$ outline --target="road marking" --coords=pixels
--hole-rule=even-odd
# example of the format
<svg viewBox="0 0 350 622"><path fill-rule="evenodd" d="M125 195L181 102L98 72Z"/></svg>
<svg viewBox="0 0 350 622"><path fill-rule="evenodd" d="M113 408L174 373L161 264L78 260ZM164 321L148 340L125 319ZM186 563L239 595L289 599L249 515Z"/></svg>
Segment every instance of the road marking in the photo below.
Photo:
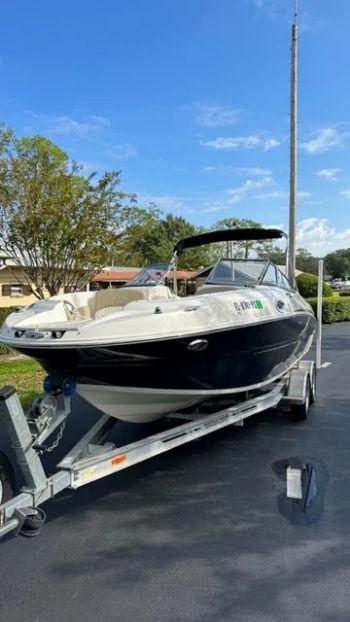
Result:
<svg viewBox="0 0 350 622"><path fill-rule="evenodd" d="M324 362L321 366L321 368L325 368L329 367L332 363L330 362Z"/></svg>

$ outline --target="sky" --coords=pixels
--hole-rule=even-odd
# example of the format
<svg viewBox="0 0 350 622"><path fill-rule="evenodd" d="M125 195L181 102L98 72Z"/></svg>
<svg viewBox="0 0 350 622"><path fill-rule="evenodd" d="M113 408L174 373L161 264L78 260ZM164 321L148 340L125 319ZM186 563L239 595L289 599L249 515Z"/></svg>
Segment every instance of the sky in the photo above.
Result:
<svg viewBox="0 0 350 622"><path fill-rule="evenodd" d="M293 0L119 0L81 1L13 0L3 3L0 30L0 118L19 135L44 134L69 153L70 157L83 164L85 173L121 170L121 190L136 192L141 206L153 202L163 211L181 215L197 225L211 226L222 218L250 218L264 224L288 228L290 32ZM349 34L350 0L299 0L299 161L298 244L320 257L335 248L350 247L350 171L349 166L350 126Z"/></svg>

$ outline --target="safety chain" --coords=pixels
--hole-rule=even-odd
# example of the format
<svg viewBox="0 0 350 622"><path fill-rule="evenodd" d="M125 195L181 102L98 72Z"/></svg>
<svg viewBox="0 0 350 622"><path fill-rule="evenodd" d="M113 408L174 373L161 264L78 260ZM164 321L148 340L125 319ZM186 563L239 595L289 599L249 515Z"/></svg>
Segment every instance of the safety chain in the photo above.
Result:
<svg viewBox="0 0 350 622"><path fill-rule="evenodd" d="M43 449L44 451L49 453L53 451L59 444L63 436L64 431L66 423L65 419L61 425L55 440L54 441L51 446L47 447L48 446L44 446Z"/></svg>

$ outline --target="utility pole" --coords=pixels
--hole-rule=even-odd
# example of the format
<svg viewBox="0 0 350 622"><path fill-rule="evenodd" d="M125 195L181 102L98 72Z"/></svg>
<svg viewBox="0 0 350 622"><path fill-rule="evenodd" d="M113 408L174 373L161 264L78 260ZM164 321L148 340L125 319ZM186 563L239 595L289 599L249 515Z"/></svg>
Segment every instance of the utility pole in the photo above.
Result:
<svg viewBox="0 0 350 622"><path fill-rule="evenodd" d="M295 267L296 245L296 223L297 201L297 115L298 61L298 37L297 14L297 0L294 1L294 18L291 31L291 85L290 108L290 189L289 212L289 244L288 255L289 259L288 272L288 276L291 283L295 284Z"/></svg>
<svg viewBox="0 0 350 622"><path fill-rule="evenodd" d="M226 256L230 259L234 258L233 257L233 244L232 240L228 240L226 243ZM229 229L233 229L235 227L236 223L237 222L233 219L230 219L225 223L226 225Z"/></svg>

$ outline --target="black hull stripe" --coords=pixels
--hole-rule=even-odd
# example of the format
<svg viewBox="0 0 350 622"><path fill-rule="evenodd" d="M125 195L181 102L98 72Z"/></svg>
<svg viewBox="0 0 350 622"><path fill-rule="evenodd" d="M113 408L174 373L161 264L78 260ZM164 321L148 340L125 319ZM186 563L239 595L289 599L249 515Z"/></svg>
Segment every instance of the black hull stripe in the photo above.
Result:
<svg viewBox="0 0 350 622"><path fill-rule="evenodd" d="M229 330L204 333L165 340L89 347L80 347L61 349L54 347L22 350L26 354L37 359L48 372L57 372L62 376L73 375L80 384L87 384L191 391L206 390L213 391L245 386L254 386L280 375L298 359L302 356L315 328L315 320L312 316L299 314L279 321L233 328ZM188 345L195 338L208 340L208 347L201 351L188 350Z"/></svg>
<svg viewBox="0 0 350 622"><path fill-rule="evenodd" d="M72 350L79 348L90 348L119 347L142 344L150 344L158 342L171 341L182 339L196 339L200 333L201 337L209 335L213 335L224 332L230 332L234 330L238 330L250 327L261 326L275 322L282 322L297 317L303 317L315 322L315 318L313 314L304 311L281 317L268 318L263 320L257 320L254 322L246 323L234 326L231 325L216 329L204 330L199 333L199 329L191 333L181 333L170 336L168 335L165 336L123 341L113 341L113 340L97 342L90 342L76 341L73 343L61 343L58 341L47 343L40 343L40 350L53 348L57 349ZM16 342L3 339L3 343L21 352L24 350L38 349L38 343L30 344L25 344L25 342L16 341ZM30 354L28 356L35 356Z"/></svg>

